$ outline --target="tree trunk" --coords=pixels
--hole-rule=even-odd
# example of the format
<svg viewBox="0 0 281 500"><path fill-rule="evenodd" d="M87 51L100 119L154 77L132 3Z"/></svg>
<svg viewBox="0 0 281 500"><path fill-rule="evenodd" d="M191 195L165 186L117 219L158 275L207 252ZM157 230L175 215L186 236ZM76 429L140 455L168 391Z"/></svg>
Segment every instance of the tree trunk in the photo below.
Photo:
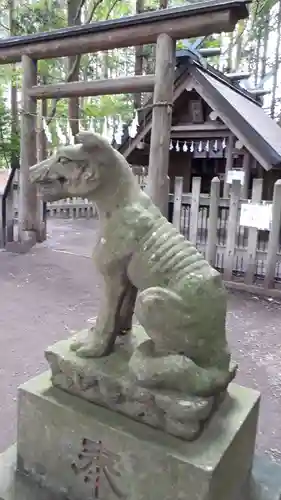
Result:
<svg viewBox="0 0 281 500"><path fill-rule="evenodd" d="M70 125L71 130L74 137L79 131L79 97L74 97L69 99L68 105L68 109ZM81 12L79 12L80 0L68 0L68 26L81 25ZM73 72L69 81L79 81L79 65L78 65ZM68 57L68 71L70 72L74 65L76 60L76 56Z"/></svg>
<svg viewBox="0 0 281 500"><path fill-rule="evenodd" d="M142 75L143 71L143 46L136 46L135 51L135 75ZM134 95L134 106L136 110L141 108L142 97L141 93ZM144 0L136 0L136 14L143 12L144 8Z"/></svg>
<svg viewBox="0 0 281 500"><path fill-rule="evenodd" d="M232 72L233 62L232 64L233 50L233 41L234 43L233 36L233 31L229 36L229 41L227 53L227 72Z"/></svg>
<svg viewBox="0 0 281 500"><path fill-rule="evenodd" d="M12 116L11 125L11 142L13 146L16 137L19 133L19 117L17 99L17 94L16 71L16 66L15 63L12 67L12 73L11 92L10 96L11 102L11 118ZM15 14L14 10L15 10L14 0L9 0L9 26L10 36L17 35L16 31ZM18 160L16 152L14 147L12 147L11 154L11 166L13 166Z"/></svg>
<svg viewBox="0 0 281 500"><path fill-rule="evenodd" d="M143 74L154 74L155 72L156 49L156 44L149 44L142 48L141 53L142 60L141 65L142 65L141 69ZM159 0L159 10L166 9L168 6L168 0ZM150 7L146 7L143 5L143 11L150 11L154 9ZM145 95L144 100L144 104L150 97L150 96ZM142 1L142 4L144 4L146 0L137 0L137 2ZM141 114L139 114L139 119L141 119ZM138 100L141 102L141 99Z"/></svg>
<svg viewBox="0 0 281 500"><path fill-rule="evenodd" d="M261 57L260 52L261 52L262 30L263 32L261 25L259 25L257 29L257 38L256 42L257 44L256 51L256 55L254 63L254 78L255 86L257 86L259 82L259 66Z"/></svg>
<svg viewBox="0 0 281 500"><path fill-rule="evenodd" d="M247 45L247 49L248 55L247 60L248 58L248 72L252 73L253 69L253 64L255 56L255 51L254 49L255 45L253 45L253 38L252 34L254 29L255 21L255 17L253 14L253 9L252 7L248 21L249 27L249 32L248 36L249 38Z"/></svg>
<svg viewBox="0 0 281 500"><path fill-rule="evenodd" d="M277 17L276 38L275 57L273 67L273 79L272 96L270 114L273 119L275 118L275 112L276 96L278 77L278 73L280 64L279 60L280 56L280 46L281 24L281 0L279 0L278 12Z"/></svg>
<svg viewBox="0 0 281 500"><path fill-rule="evenodd" d="M242 55L243 39L243 35L245 27L245 20L241 20L238 24L237 35L237 42L236 53L235 57L234 70L237 71L239 70L240 62L241 64Z"/></svg>
<svg viewBox="0 0 281 500"><path fill-rule="evenodd" d="M261 79L265 78L266 73L267 61L268 43L269 33L269 28L270 14L271 13L267 12L264 22L264 26L263 45L263 53L261 61Z"/></svg>

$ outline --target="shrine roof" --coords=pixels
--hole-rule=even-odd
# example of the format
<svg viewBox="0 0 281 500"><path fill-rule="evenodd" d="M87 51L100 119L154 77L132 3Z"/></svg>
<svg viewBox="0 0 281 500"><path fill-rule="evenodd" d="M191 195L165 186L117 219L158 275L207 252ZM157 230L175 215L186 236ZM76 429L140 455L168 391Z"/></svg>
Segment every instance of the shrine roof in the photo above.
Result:
<svg viewBox="0 0 281 500"><path fill-rule="evenodd" d="M237 83L232 82L230 78L206 63L190 54L186 53L184 57L177 58L174 93L176 97L174 104L179 97L186 90L188 79L192 78L192 87L211 108L216 111L217 115L225 124L228 129L240 140L259 163L268 171L273 167L281 167L281 129L278 124L265 113L261 106L261 101L256 99L250 92L244 89ZM128 132L124 134L122 143L119 148L120 152L126 155L128 150L132 151L132 146L136 147L140 140L151 131L152 111L149 107L152 102L152 97L147 103L147 108L143 113L137 135L134 139L130 139Z"/></svg>
<svg viewBox="0 0 281 500"><path fill-rule="evenodd" d="M199 88L203 89L201 96L217 113L219 117L227 126L231 131L245 146L248 150L266 170L281 166L281 129L279 125L265 113L261 106L257 104L254 99L246 96L244 92L228 84L216 74L194 62L189 69L189 73L195 81L195 90L198 83L198 93L200 93Z"/></svg>

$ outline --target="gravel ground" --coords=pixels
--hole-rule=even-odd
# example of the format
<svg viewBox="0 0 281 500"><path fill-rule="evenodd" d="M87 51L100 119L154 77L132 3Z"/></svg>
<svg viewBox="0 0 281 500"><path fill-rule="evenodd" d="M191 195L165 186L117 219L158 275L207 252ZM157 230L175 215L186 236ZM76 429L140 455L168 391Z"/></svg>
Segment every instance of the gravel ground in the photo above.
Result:
<svg viewBox="0 0 281 500"><path fill-rule="evenodd" d="M1 400L0 415L0 453L16 439L16 402L17 386L47 368L43 353L45 348L59 340L68 337L71 330L83 328L89 318L95 316L102 291L101 280L89 258L95 241L97 222L93 220L51 220L48 227L49 236L48 241L36 247L28 254L18 255L0 252L0 329L1 341L0 364L0 396ZM234 355L239 364L238 383L260 390L262 395L259 429L257 440L257 450L259 454L265 453L276 461L281 462L281 428L280 424L281 404L281 372L280 351L281 329L281 304L275 300L263 299L243 293L229 293L229 310L227 324L229 341Z"/></svg>

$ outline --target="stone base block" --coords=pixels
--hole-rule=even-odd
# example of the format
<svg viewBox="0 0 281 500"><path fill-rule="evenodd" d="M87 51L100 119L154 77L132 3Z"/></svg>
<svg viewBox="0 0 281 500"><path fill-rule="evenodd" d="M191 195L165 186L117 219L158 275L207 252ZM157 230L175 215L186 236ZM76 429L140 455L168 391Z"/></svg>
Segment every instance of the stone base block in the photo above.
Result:
<svg viewBox="0 0 281 500"><path fill-rule="evenodd" d="M55 494L51 491L35 483L30 477L22 475L16 472L16 446L13 446L4 453L0 455L0 500L68 500L64 494ZM281 468L280 464L275 463L266 457L256 456L254 460L252 474L243 491L239 493L235 500L281 500Z"/></svg>
<svg viewBox="0 0 281 500"><path fill-rule="evenodd" d="M55 494L49 490L43 488L29 477L18 473L16 470L16 463L17 449L16 445L12 445L5 453L0 454L0 500L67 500L64 496Z"/></svg>
<svg viewBox="0 0 281 500"><path fill-rule="evenodd" d="M134 500L187 500L235 500L240 497L241 488L247 483L252 465L259 405L259 393L230 383L228 395L199 438L192 444L130 419L118 413L78 398L52 386L49 371L20 386L19 396L17 465L19 470L31 475L41 485L72 500L89 500L97 497L103 500L123 499Z"/></svg>

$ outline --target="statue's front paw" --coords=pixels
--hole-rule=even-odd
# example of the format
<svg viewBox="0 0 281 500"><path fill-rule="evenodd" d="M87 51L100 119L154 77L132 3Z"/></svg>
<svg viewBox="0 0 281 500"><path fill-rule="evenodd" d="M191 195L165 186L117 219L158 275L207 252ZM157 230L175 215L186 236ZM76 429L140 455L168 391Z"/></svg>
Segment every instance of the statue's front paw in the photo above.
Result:
<svg viewBox="0 0 281 500"><path fill-rule="evenodd" d="M87 342L88 334L88 330L84 330L80 332L79 333L79 334L74 336L73 339L73 340L70 345L70 350L72 351L76 351L80 348Z"/></svg>
<svg viewBox="0 0 281 500"><path fill-rule="evenodd" d="M94 341L87 341L89 342L84 342L76 351L76 355L83 358L96 357L101 357L107 354L108 352L108 348L107 344L104 344L100 342Z"/></svg>
<svg viewBox="0 0 281 500"><path fill-rule="evenodd" d="M86 358L91 357L101 357L107 355L110 351L112 347L111 342L111 335L107 334L102 334L97 332L91 328L90 330L81 332L73 341L70 346L71 350L76 352L77 356Z"/></svg>

